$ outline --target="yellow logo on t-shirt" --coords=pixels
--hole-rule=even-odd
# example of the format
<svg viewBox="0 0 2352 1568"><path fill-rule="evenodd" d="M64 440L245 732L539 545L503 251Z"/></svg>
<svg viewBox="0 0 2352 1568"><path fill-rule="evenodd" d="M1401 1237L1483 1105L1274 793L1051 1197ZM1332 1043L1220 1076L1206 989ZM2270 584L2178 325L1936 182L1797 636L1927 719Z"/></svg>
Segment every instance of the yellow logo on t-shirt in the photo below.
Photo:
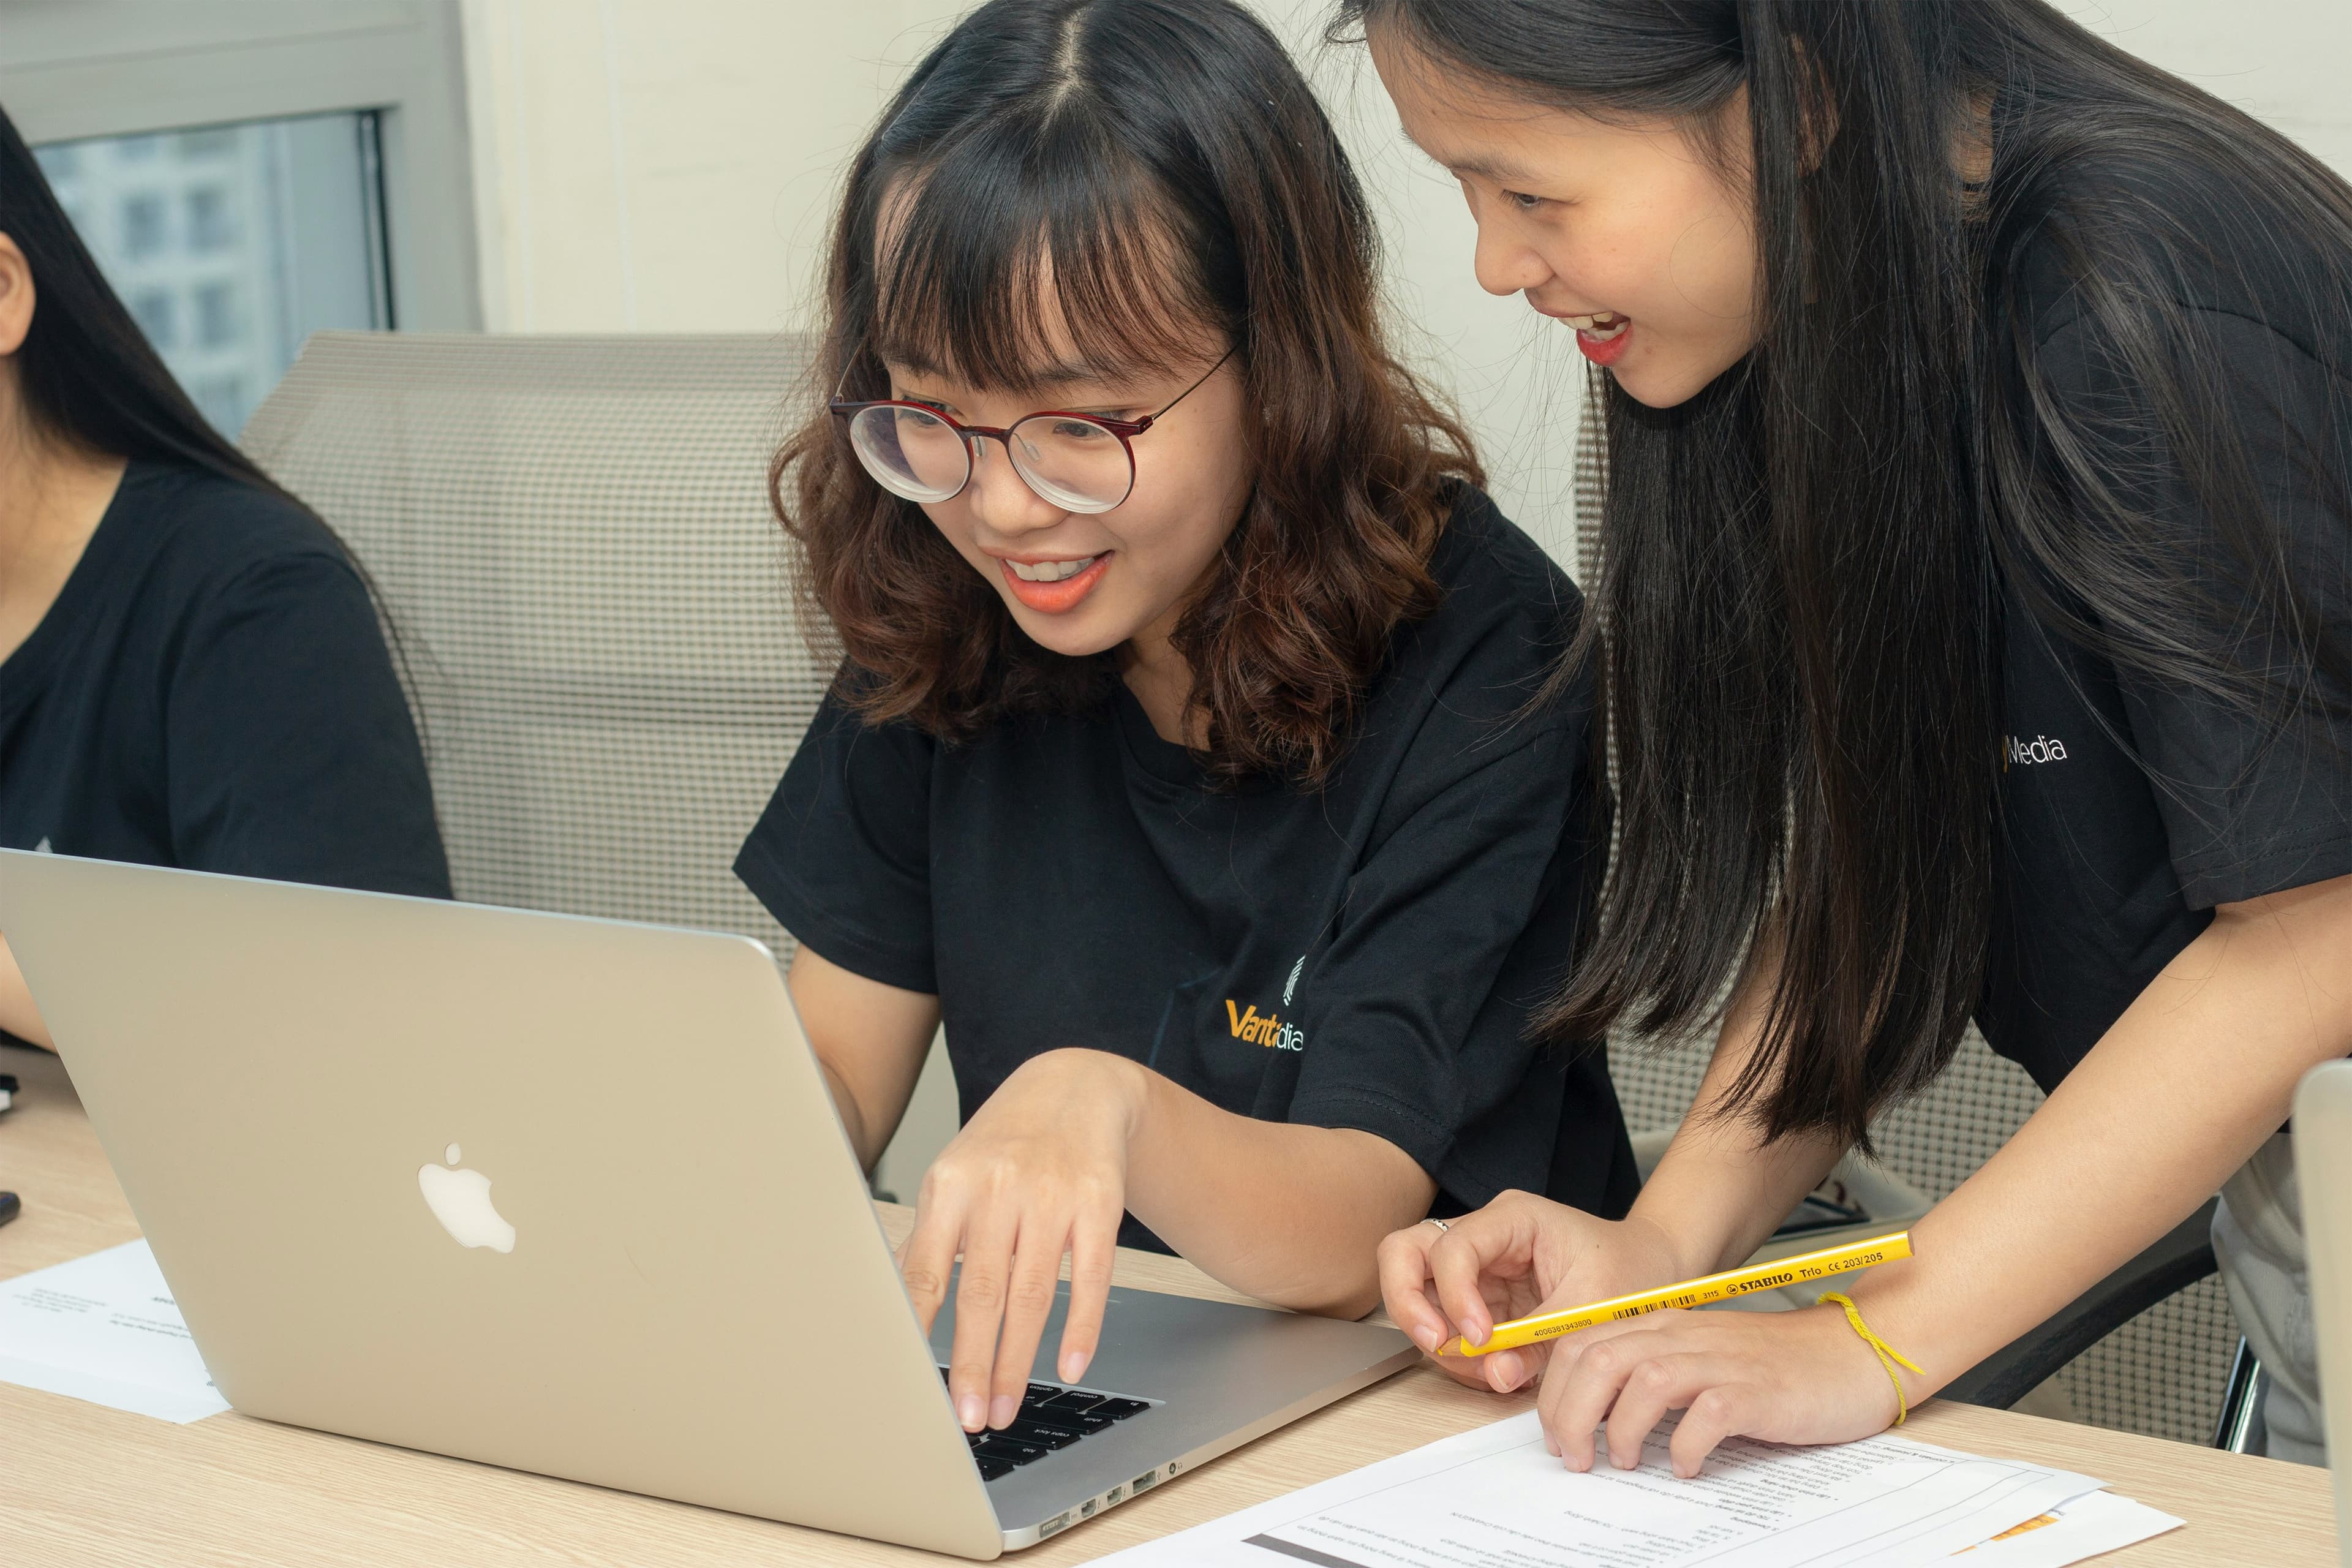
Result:
<svg viewBox="0 0 2352 1568"><path fill-rule="evenodd" d="M1303 1051L1306 1040L1302 1030L1271 1014L1260 1015L1254 1005L1244 1013L1232 998L1224 1002L1228 1011L1231 1032L1234 1037L1269 1048L1292 1051Z"/></svg>

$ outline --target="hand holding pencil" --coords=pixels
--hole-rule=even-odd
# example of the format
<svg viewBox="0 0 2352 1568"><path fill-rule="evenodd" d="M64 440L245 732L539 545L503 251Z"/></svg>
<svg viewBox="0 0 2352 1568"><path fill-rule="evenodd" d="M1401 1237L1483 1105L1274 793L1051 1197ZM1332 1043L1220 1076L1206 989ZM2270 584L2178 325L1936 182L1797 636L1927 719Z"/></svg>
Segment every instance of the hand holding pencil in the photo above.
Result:
<svg viewBox="0 0 2352 1568"><path fill-rule="evenodd" d="M1536 1314L1499 1323L1475 1345L1465 1335L1437 1348L1436 1354L1473 1357L1528 1345L1605 1322L1621 1321L1665 1309L1692 1309L1746 1294L1813 1282L1912 1255L1908 1231L1876 1237L1559 1310Z"/></svg>
<svg viewBox="0 0 2352 1568"><path fill-rule="evenodd" d="M1475 1387L1505 1393L1531 1384L1564 1336L1558 1332L1509 1349L1494 1340L1496 1326L1521 1318L1665 1288L1693 1273L1661 1227L1639 1219L1606 1220L1527 1193L1508 1193L1443 1229L1429 1222L1400 1230L1384 1240L1379 1255L1381 1286L1389 1314L1450 1377ZM1457 1339L1467 1335L1478 1353L1463 1354Z"/></svg>
<svg viewBox="0 0 2352 1568"><path fill-rule="evenodd" d="M1671 1310L1745 1292L1716 1275L1671 1285L1697 1271L1669 1228L1646 1215L1612 1221L1525 1192L1510 1192L1442 1228L1428 1222L1391 1234L1379 1252L1383 1297L1391 1315L1450 1378L1493 1392L1533 1390L1547 1447L1570 1469L1587 1469L1599 1458L1623 1469L1643 1462L1643 1447L1670 1411L1683 1412L1670 1442L1675 1474L1696 1475L1708 1452L1730 1435L1790 1444L1838 1443L1887 1429L1947 1376L1932 1324L1923 1332L1916 1259L1883 1272L1857 1310L1848 1301L1789 1312ZM1785 1287L1809 1300L1835 1289L1839 1275L1877 1258L1891 1263L1910 1245L1907 1232L1831 1258L1799 1254L1744 1278L1747 1289ZM1462 1354L1465 1334L1479 1353Z"/></svg>

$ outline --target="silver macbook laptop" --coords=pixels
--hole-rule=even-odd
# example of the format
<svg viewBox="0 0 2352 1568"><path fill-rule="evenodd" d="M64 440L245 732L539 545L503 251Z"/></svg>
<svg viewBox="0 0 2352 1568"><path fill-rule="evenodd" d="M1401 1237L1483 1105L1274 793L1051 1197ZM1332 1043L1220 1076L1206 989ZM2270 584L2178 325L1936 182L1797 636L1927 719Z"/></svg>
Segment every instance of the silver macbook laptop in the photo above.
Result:
<svg viewBox="0 0 2352 1568"><path fill-rule="evenodd" d="M1052 1377L1059 1316L1045 1336L1022 1421L976 1443L956 1423L941 1378L951 1321L923 1337L772 955L747 938L0 850L0 922L218 1389L252 1415L979 1559L1035 1542L1412 1363L1418 1352L1393 1330L1122 1289L1113 1292L1100 1351L1079 1388Z"/></svg>
<svg viewBox="0 0 2352 1568"><path fill-rule="evenodd" d="M2293 1121L2297 1186L2302 1207L2324 1418L2337 1506L2339 1550L2345 1568L2352 1568L2352 1060L2320 1065L2304 1077L2294 1100Z"/></svg>

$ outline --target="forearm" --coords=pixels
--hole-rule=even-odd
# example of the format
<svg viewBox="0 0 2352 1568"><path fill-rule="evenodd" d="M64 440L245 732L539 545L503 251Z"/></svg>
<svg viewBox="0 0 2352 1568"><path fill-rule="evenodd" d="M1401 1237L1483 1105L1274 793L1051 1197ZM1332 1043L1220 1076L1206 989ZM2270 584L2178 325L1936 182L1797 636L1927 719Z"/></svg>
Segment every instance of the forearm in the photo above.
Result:
<svg viewBox="0 0 2352 1568"><path fill-rule="evenodd" d="M1875 1328L1926 1368L1925 1391L1931 1391L2042 1322L2177 1223L2211 1194L2287 1119L2295 1085L2312 1065L2352 1052L2352 1002L2340 955L2352 950L2352 879L2347 879L2333 928L2261 920L2218 920L2147 987L2032 1118L1991 1161L1913 1228L1915 1258L1872 1271L1852 1291Z"/></svg>
<svg viewBox="0 0 2352 1568"><path fill-rule="evenodd" d="M1139 1067L1139 1108L1129 1146L1127 1208L1186 1258L1235 1289L1294 1309L1353 1318L1379 1304L1376 1248L1387 1233L1424 1216L1436 1191L1433 1180L1396 1146L1369 1132L1267 1121L1226 1111L1160 1075Z"/></svg>
<svg viewBox="0 0 2352 1568"><path fill-rule="evenodd" d="M788 973L788 985L798 1015L861 1167L870 1173L889 1142L904 1112L940 1023L938 997L887 985L836 966L805 945L797 952Z"/></svg>
<svg viewBox="0 0 2352 1568"><path fill-rule="evenodd" d="M55 1045L37 1007L20 969L5 937L0 937L0 1028L31 1044L54 1051Z"/></svg>
<svg viewBox="0 0 2352 1568"><path fill-rule="evenodd" d="M1793 1136L1765 1144L1745 1117L1724 1113L1731 1090L1758 1048L1778 963L1768 957L1756 964L1727 1013L1713 1058L1689 1112L1658 1167L1644 1185L1629 1217L1653 1224L1664 1233L1688 1279L1738 1266L1769 1237L1802 1196L1821 1183L1843 1152L1843 1142L1829 1136Z"/></svg>
<svg viewBox="0 0 2352 1568"><path fill-rule="evenodd" d="M847 1139L864 1172L871 1174L887 1143L887 1139L877 1140L869 1131L866 1115L856 1096L833 1067L820 1058L819 1065Z"/></svg>

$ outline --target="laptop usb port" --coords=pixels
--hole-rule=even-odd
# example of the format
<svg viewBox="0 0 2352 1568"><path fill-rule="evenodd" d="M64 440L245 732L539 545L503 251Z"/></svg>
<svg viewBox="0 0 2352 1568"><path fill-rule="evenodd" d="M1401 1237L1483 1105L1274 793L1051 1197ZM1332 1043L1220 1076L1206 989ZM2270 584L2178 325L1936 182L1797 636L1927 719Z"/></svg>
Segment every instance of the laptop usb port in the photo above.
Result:
<svg viewBox="0 0 2352 1568"><path fill-rule="evenodd" d="M1139 1494L1155 1485L1158 1479L1158 1475L1156 1470L1148 1471L1138 1477L1130 1483L1130 1491L1134 1494Z"/></svg>

